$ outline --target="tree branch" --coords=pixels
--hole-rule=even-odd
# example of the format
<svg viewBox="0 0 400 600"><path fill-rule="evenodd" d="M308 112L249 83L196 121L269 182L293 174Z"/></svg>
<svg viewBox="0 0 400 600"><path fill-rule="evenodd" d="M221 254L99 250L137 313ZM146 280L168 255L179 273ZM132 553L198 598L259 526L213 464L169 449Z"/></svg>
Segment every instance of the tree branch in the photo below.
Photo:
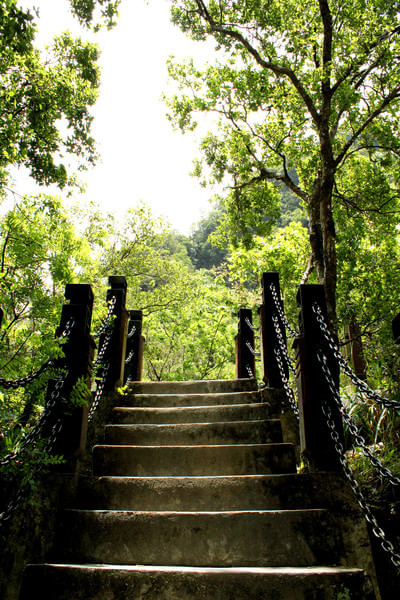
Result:
<svg viewBox="0 0 400 600"><path fill-rule="evenodd" d="M238 41L249 53L256 61L263 68L272 72L276 75L283 75L289 79L304 102L314 122L318 127L320 120L320 115L313 102L311 97L307 92L303 85L296 75L293 70L274 63L269 60L264 60L255 47L239 32L233 29L228 29L224 23L217 24L208 11L203 0L195 0L198 7L200 16L207 22L212 32L218 33Z"/></svg>

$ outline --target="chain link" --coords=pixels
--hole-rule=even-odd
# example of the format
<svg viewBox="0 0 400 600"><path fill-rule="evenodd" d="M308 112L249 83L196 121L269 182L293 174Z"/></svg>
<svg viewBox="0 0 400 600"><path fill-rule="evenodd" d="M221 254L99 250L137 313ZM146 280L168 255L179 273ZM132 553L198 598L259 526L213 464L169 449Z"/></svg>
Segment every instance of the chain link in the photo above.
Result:
<svg viewBox="0 0 400 600"><path fill-rule="evenodd" d="M137 330L137 327L134 325L133 325L130 331L127 336L128 340L129 339L134 336Z"/></svg>
<svg viewBox="0 0 400 600"><path fill-rule="evenodd" d="M39 422L31 433L25 437L23 442L18 449L11 454L3 458L0 462L0 466L5 466L18 459L32 442L36 440L46 425L52 420L54 407L61 396L61 391L65 384L67 373L63 373L63 378L57 381L51 394L42 416ZM27 484L19 489L17 495L9 504L3 513L0 514L0 527L7 523L12 517L21 504L25 501L27 493ZM51 454L63 425L61 416L53 425L51 432L44 449L44 453ZM30 479L34 479L46 466L42 465L37 465L30 475Z"/></svg>
<svg viewBox="0 0 400 600"><path fill-rule="evenodd" d="M344 407L329 368L327 362L327 358L320 351L316 354L319 361L331 393L339 409L346 424L356 443L357 447L361 448L364 455L368 458L384 479L388 479L392 486L400 486L400 478L396 477L390 470L386 468L367 445L366 441L359 432L356 425L347 412Z"/></svg>
<svg viewBox="0 0 400 600"><path fill-rule="evenodd" d="M106 381L111 364L110 361L107 361L104 366L101 378L97 384L97 386L94 399L89 411L88 416L88 424L92 421L95 411L96 411L104 391Z"/></svg>
<svg viewBox="0 0 400 600"><path fill-rule="evenodd" d="M7 380L3 378L0 378L0 387L7 389L16 389L27 386L31 383L37 379L51 367L55 364L55 359L49 359L36 371L27 375L27 376L13 380ZM74 319L69 319L60 337L68 338L75 323Z"/></svg>
<svg viewBox="0 0 400 600"><path fill-rule="evenodd" d="M259 331L260 329L260 327L257 327L253 325L248 317L246 317L245 320L245 322L252 331Z"/></svg>
<svg viewBox="0 0 400 600"><path fill-rule="evenodd" d="M133 358L135 353L134 354L134 350L131 350L129 354L125 360L125 364L127 365L131 362Z"/></svg>
<svg viewBox="0 0 400 600"><path fill-rule="evenodd" d="M10 464L23 454L30 444L36 440L47 425L51 419L51 413L60 397L60 393L65 383L67 373L63 373L63 377L56 382L53 390L48 400L45 405L42 415L40 417L38 422L29 434L23 436L22 441L18 448L0 460L0 467ZM65 338L69 337L75 324L74 319L70 319L67 324L61 336Z"/></svg>
<svg viewBox="0 0 400 600"><path fill-rule="evenodd" d="M284 313L282 304L279 298L275 285L272 282L270 285L270 289L278 315L285 327L288 331L291 337L297 337L298 333L291 327Z"/></svg>
<svg viewBox="0 0 400 600"><path fill-rule="evenodd" d="M384 397L370 389L366 383L358 378L352 370L345 359L340 352L338 347L332 335L329 330L321 309L317 303L313 303L312 309L316 317L317 321L333 355L338 362L341 369L351 380L353 384L357 386L361 392L370 399L388 408L400 411L400 403Z"/></svg>
<svg viewBox="0 0 400 600"><path fill-rule="evenodd" d="M274 326L276 335L281 352L289 368L294 376L296 377L296 370L294 366L294 362L292 358L288 355L287 347L280 328L279 321L275 314L272 318Z"/></svg>
<svg viewBox="0 0 400 600"><path fill-rule="evenodd" d="M262 355L261 354L260 352L256 352L249 341L246 341L246 346L254 357Z"/></svg>
<svg viewBox="0 0 400 600"><path fill-rule="evenodd" d="M395 549L393 545L387 538L385 533L378 523L363 495L359 484L354 475L346 459L343 445L340 440L338 432L336 430L331 410L324 400L322 403L322 410L325 416L335 448L338 454L341 465L348 480L354 492L368 522L372 527L372 531L379 540L384 551L388 553L394 566L400 569L400 554Z"/></svg>
<svg viewBox="0 0 400 600"><path fill-rule="evenodd" d="M112 296L109 303L108 310L107 314L103 321L98 333L94 334L93 338L97 338L104 334L109 326L109 323L115 307L116 303L117 300L115 296Z"/></svg>
<svg viewBox="0 0 400 600"><path fill-rule="evenodd" d="M249 365L246 365L246 370L248 374L249 378L253 378L255 377L251 368Z"/></svg>
<svg viewBox="0 0 400 600"><path fill-rule="evenodd" d="M52 366L54 365L54 360L50 359L43 364L38 370L30 374L25 377L14 380L7 380L3 378L0 378L0 387L7 389L17 389L21 387L25 387L37 379Z"/></svg>

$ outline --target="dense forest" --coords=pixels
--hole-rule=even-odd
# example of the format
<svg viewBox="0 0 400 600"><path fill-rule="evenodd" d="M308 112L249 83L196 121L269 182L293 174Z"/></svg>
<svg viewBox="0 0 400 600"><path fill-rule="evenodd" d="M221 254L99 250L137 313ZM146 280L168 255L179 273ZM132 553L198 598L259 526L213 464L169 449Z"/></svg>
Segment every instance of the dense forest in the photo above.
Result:
<svg viewBox="0 0 400 600"><path fill-rule="evenodd" d="M189 59L186 64L169 63L170 76L180 85L180 94L165 99L172 124L182 131L194 127L196 112L217 114L216 128L203 139L194 172L204 184L222 183L227 193L214 199L213 209L186 236L172 229L165 220L155 217L145 203L137 203L119 220L94 204L83 207L45 192L49 183L74 191L77 175L69 170L65 156L74 155L84 167L96 162L96 146L91 134L91 107L96 100L99 85L98 48L65 33L54 41L51 60L44 60L35 45L35 14L20 8L15 0L0 0L0 199L4 202L11 186L10 167L25 166L44 192L27 198L14 195L12 206L2 210L0 225L0 304L3 314L0 336L0 377L10 381L34 371L63 350L55 336L66 283L91 283L95 296L93 330L97 330L107 312L105 297L108 275L124 274L128 282L127 308L144 310L145 380L180 380L234 377L234 341L239 307L256 309L260 303L259 279L264 271L278 271L289 323L297 328L296 292L300 281L325 284L332 331L337 333L342 351L346 355L350 327L356 327L365 362L365 377L371 387L394 399L400 397L400 351L392 339L391 322L400 309L400 158L399 128L400 78L399 2L310 1L315 27L309 27L310 17L299 2L173 0L172 19L185 33L200 42L210 36L217 46L211 65L200 71ZM16 390L0 389L0 451L3 456L17 448L43 411L45 383L52 374L51 369L29 386ZM360 397L350 383L343 381L342 395L370 443L393 472L400 474L400 416ZM70 2L81 24L96 27L116 19L118 1ZM366 483L373 503L398 511L398 499L354 451L354 466ZM358 34L363 21L365 36Z"/></svg>

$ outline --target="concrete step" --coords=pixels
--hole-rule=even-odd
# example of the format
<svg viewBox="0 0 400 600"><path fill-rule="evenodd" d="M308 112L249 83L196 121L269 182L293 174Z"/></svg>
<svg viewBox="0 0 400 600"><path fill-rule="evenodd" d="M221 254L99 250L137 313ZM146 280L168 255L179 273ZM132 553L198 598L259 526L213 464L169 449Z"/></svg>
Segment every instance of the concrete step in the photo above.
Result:
<svg viewBox="0 0 400 600"><path fill-rule="evenodd" d="M200 566L293 566L335 565L339 563L342 551L329 511L322 509L282 511L196 512L171 512L163 511L153 512L64 510L53 557L58 561L85 563L134 564Z"/></svg>
<svg viewBox="0 0 400 600"><path fill-rule="evenodd" d="M154 393L133 394L129 393L121 395L120 399L122 406L143 407L178 407L201 406L207 406L254 403L259 403L261 399L259 391L243 391L242 392L222 393L186 393L176 394L164 393L160 394Z"/></svg>
<svg viewBox="0 0 400 600"><path fill-rule="evenodd" d="M203 423L135 425L108 425L105 430L105 443L112 445L163 445L207 445L248 444L283 443L281 423L279 420L267 420L265 421L241 421L217 423Z"/></svg>
<svg viewBox="0 0 400 600"><path fill-rule="evenodd" d="M93 450L93 475L132 476L164 476L239 475L292 473L296 472L294 448L292 444L249 444L243 445L164 446L121 446L103 445L95 446Z"/></svg>
<svg viewBox="0 0 400 600"><path fill-rule="evenodd" d="M128 393L139 394L195 394L224 393L258 390L257 380L253 379L249 379L216 380L182 381L161 381L139 382L133 382L128 385Z"/></svg>
<svg viewBox="0 0 400 600"><path fill-rule="evenodd" d="M294 474L284 475L204 477L88 477L80 478L78 493L78 507L104 510L197 511L275 510L283 510L313 508L327 508L331 506L331 479L326 473L298 475Z"/></svg>
<svg viewBox="0 0 400 600"><path fill-rule="evenodd" d="M142 407L138 408L120 407L115 408L113 414L113 423L118 424L136 424L181 423L205 423L244 420L242 421L264 420L270 418L270 409L268 403L254 403L250 404L241 404L206 406L172 407Z"/></svg>
<svg viewBox="0 0 400 600"><path fill-rule="evenodd" d="M376 600L371 584L362 570L336 567L280 568L234 568L168 567L132 566L122 565L117 568L110 565L74 565L41 564L28 566L25 570L19 600L30 600L36 597L45 600L212 600Z"/></svg>

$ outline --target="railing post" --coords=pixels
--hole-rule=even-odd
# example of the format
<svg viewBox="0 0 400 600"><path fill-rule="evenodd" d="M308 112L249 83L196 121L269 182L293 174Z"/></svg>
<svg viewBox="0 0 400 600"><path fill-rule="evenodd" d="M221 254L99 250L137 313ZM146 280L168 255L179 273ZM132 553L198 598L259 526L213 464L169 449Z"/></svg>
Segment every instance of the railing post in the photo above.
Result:
<svg viewBox="0 0 400 600"><path fill-rule="evenodd" d="M114 317L113 326L113 330L109 348L107 352L110 362L104 386L104 391L114 391L116 387L122 386L124 379L125 358L126 346L126 339L128 320L128 312L125 307L126 299L127 282L125 276L109 276L109 283L110 287L107 291L106 298L109 303L115 297L115 304L113 312ZM99 345L102 346L103 340L101 336Z"/></svg>
<svg viewBox="0 0 400 600"><path fill-rule="evenodd" d="M240 308L238 314L239 319L238 328L238 333L235 338L236 344L236 378L255 378L255 355L253 354L254 350L254 333L251 327L252 323L252 313L251 309Z"/></svg>
<svg viewBox="0 0 400 600"><path fill-rule="evenodd" d="M260 308L261 340L261 344L263 371L263 380L266 385L271 388L282 388L284 387L276 355L275 354L275 349L279 349L279 344L273 319L273 315L277 317L284 342L286 345L286 329L276 308L276 304L272 290L271 285L275 288L277 297L283 310L283 303L281 299L279 279L278 273L272 272L264 272L261 280L262 292L262 304ZM286 379L288 379L288 369L287 364L283 361L283 367Z"/></svg>
<svg viewBox="0 0 400 600"><path fill-rule="evenodd" d="M393 339L396 344L400 345L400 311L394 318L392 321L391 326L392 324L392 329Z"/></svg>
<svg viewBox="0 0 400 600"><path fill-rule="evenodd" d="M62 348L65 356L57 362L66 373L62 375L63 383L60 393L61 399L56 400L52 419L53 427L55 423L60 422L60 429L56 437L51 452L55 455L63 455L66 461L60 468L64 471L75 471L76 459L84 453L86 443L88 407L71 403L71 393L79 379L83 380L88 387L88 403L90 399L90 382L95 345L90 333L93 302L93 292L91 286L86 284L67 284L65 291L65 298L70 302L63 305L59 327L56 331L56 335L61 336L69 326L70 331L65 343ZM50 380L47 395L48 399L54 396L55 382ZM48 431L47 436L52 432Z"/></svg>
<svg viewBox="0 0 400 600"><path fill-rule="evenodd" d="M142 335L143 311L139 310L129 310L129 318L128 333L126 345L126 360L124 376L124 385L132 381L141 381L143 365L143 357L144 339Z"/></svg>
<svg viewBox="0 0 400 600"><path fill-rule="evenodd" d="M327 365L332 375L334 388L339 389L339 366L333 358L332 353L321 329L313 309L314 302L319 306L326 321L328 323L325 295L323 285L301 285L297 295L297 300L300 311L299 316L300 334L294 341L296 356L297 385L299 394L300 434L301 453L309 462L311 471L342 471L335 445L323 411L323 403L329 406L339 439L343 442L343 428L341 415L327 382L317 355L319 350L328 358Z"/></svg>

